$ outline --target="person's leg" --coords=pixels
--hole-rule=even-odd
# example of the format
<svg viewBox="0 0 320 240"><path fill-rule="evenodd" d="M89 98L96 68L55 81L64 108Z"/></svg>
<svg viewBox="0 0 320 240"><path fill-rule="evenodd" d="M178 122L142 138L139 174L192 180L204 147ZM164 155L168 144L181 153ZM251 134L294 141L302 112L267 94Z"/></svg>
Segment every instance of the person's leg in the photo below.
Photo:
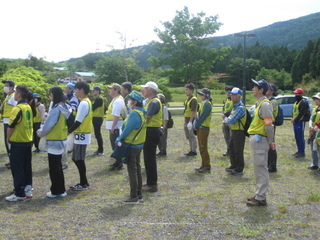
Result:
<svg viewBox="0 0 320 240"><path fill-rule="evenodd" d="M137 155L140 154L141 148L139 152L139 149L130 148L130 156L127 165L127 169L129 178L130 188L130 198L137 198L138 196L138 183L137 170L137 166L136 162L137 158Z"/></svg>
<svg viewBox="0 0 320 240"><path fill-rule="evenodd" d="M65 186L64 174L63 173L61 161L61 156L63 155L58 155L48 154L49 166L49 173L52 185L51 186L50 191L51 189L51 194L55 195L62 194L66 191Z"/></svg>
<svg viewBox="0 0 320 240"><path fill-rule="evenodd" d="M205 129L199 128L198 131L198 140L200 137L199 144L199 150L202 160L202 165L210 169L211 168L210 161L210 157L208 151L208 143L209 129Z"/></svg>
<svg viewBox="0 0 320 240"><path fill-rule="evenodd" d="M298 150L299 153L303 154L305 153L305 149L304 132L304 125L305 125L303 121L299 120L294 125L294 129L296 142Z"/></svg>
<svg viewBox="0 0 320 240"><path fill-rule="evenodd" d="M231 132L230 125L227 123L223 122L222 129L225 141L226 142L227 150L225 154L226 155L228 155L230 150L229 149L229 142L231 138Z"/></svg>
<svg viewBox="0 0 320 240"><path fill-rule="evenodd" d="M67 156L67 148L65 147L61 157L61 162L64 169L67 168L68 168L68 166L67 159L68 161Z"/></svg>
<svg viewBox="0 0 320 240"><path fill-rule="evenodd" d="M103 153L104 149L103 148L103 140L101 132L101 127L103 122L103 118L99 117L94 117L93 120L93 124L95 137L97 141L98 147L98 151L99 153Z"/></svg>
<svg viewBox="0 0 320 240"><path fill-rule="evenodd" d="M11 170L13 177L13 181L14 185L15 195L19 197L25 197L25 190L24 192L25 186L25 180L24 161L24 147L19 147L12 145L11 144L10 155L10 160Z"/></svg>
<svg viewBox="0 0 320 240"><path fill-rule="evenodd" d="M79 173L80 179L80 186L89 185L88 180L87 182L86 171L85 159L86 147L88 145L84 145L74 144L72 159L77 167Z"/></svg>
<svg viewBox="0 0 320 240"><path fill-rule="evenodd" d="M244 168L244 157L243 153L245 144L245 135L244 131L240 130L236 130L238 131L232 131L232 133L233 137L232 137L235 144L234 145L235 164L235 171L240 172L242 172Z"/></svg>
<svg viewBox="0 0 320 240"><path fill-rule="evenodd" d="M167 146L167 137L168 129L164 129L163 131L163 135L160 138L159 145L158 143L159 150L160 155L165 155L168 153L166 152Z"/></svg>
<svg viewBox="0 0 320 240"><path fill-rule="evenodd" d="M310 137L310 146L311 150L312 162L313 166L318 166L318 151L316 146L314 146L315 144L314 139L315 141L315 135L314 135Z"/></svg>
<svg viewBox="0 0 320 240"><path fill-rule="evenodd" d="M236 167L235 157L236 159L236 157L234 149L235 148L235 144L234 144L235 142L233 138L234 136L234 131L231 131L231 135L229 141L228 148L230 160L230 167L228 168L233 169L237 168Z"/></svg>
<svg viewBox="0 0 320 240"><path fill-rule="evenodd" d="M10 153L9 148L7 142L7 132L8 124L3 124L4 126L4 141L6 150L8 155L9 155L9 151Z"/></svg>
<svg viewBox="0 0 320 240"><path fill-rule="evenodd" d="M39 151L39 143L40 139L37 134L37 130L40 129L41 124L39 121L38 123L34 123L33 126L33 135L34 145L37 151L38 149Z"/></svg>
<svg viewBox="0 0 320 240"><path fill-rule="evenodd" d="M30 147L25 147L24 156L24 163L25 181L25 185L30 185L31 187L33 183L32 174L32 146L28 146Z"/></svg>

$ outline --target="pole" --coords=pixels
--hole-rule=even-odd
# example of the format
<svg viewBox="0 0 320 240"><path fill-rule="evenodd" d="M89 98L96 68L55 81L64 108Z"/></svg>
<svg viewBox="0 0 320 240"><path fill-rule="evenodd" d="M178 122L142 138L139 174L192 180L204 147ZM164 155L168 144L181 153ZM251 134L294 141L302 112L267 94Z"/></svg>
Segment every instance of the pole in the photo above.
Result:
<svg viewBox="0 0 320 240"><path fill-rule="evenodd" d="M244 33L243 38L244 36L244 40L243 57L243 95L242 100L244 105L246 105L246 36Z"/></svg>

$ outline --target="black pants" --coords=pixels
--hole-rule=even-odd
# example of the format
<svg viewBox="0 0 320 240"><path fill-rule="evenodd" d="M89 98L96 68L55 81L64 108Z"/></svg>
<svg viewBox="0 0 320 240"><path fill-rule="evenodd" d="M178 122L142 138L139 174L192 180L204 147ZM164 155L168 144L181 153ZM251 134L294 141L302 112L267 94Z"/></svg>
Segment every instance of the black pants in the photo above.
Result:
<svg viewBox="0 0 320 240"><path fill-rule="evenodd" d="M25 196L25 192L24 190L26 185L31 185L32 187L32 166L31 162L32 158L31 147L32 149L32 143L28 144L11 144L10 155L10 162L11 170L13 177L13 181L14 185L15 193L16 196L23 197Z"/></svg>
<svg viewBox="0 0 320 240"><path fill-rule="evenodd" d="M160 139L160 131L158 127L147 127L146 137L146 141L144 145L143 152L144 150L144 160L146 171L147 181L147 185L151 186L156 185L157 185L157 178L158 180L157 173L156 150Z"/></svg>
<svg viewBox="0 0 320 240"><path fill-rule="evenodd" d="M229 167L234 168L235 168L236 171L241 172L243 171L244 167L244 156L243 154L245 142L245 134L243 130L231 130L231 134L228 148L229 150L231 166Z"/></svg>
<svg viewBox="0 0 320 240"><path fill-rule="evenodd" d="M93 117L92 121L93 123L95 137L97 141L98 147L98 151L99 153L103 153L104 152L103 145L103 140L101 132L101 127L103 122L103 118L101 117Z"/></svg>
<svg viewBox="0 0 320 240"><path fill-rule="evenodd" d="M36 149L39 149L39 143L40 139L37 134L37 130L40 129L41 123L42 122L36 122L38 123L34 123L33 126L33 137L34 145Z"/></svg>
<svg viewBox="0 0 320 240"><path fill-rule="evenodd" d="M7 153L9 156L9 150L7 142L7 132L8 124L3 124L4 126L4 141Z"/></svg>
<svg viewBox="0 0 320 240"><path fill-rule="evenodd" d="M277 151L275 150L269 149L268 154L268 168L271 170L277 170ZM276 126L274 126L274 135L275 137L276 127Z"/></svg>
<svg viewBox="0 0 320 240"><path fill-rule="evenodd" d="M111 134L109 131L110 136L109 137L112 149L113 150L114 150L116 146L115 143L117 137L119 137L119 129L114 129L114 134Z"/></svg>
<svg viewBox="0 0 320 240"><path fill-rule="evenodd" d="M51 185L52 184L50 189L52 194L55 195L61 194L65 192L66 191L65 186L64 174L63 172L61 160L62 155L57 155L49 154L48 152L49 169L49 173L51 181Z"/></svg>

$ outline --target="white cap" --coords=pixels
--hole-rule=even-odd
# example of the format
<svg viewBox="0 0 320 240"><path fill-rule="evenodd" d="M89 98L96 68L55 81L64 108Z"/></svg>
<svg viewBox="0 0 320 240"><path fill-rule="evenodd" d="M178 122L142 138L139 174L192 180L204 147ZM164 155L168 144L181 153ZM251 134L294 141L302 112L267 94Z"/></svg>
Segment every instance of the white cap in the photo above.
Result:
<svg viewBox="0 0 320 240"><path fill-rule="evenodd" d="M141 85L142 87L146 87L151 88L155 90L158 90L158 85L154 82L150 81L148 82L144 85Z"/></svg>

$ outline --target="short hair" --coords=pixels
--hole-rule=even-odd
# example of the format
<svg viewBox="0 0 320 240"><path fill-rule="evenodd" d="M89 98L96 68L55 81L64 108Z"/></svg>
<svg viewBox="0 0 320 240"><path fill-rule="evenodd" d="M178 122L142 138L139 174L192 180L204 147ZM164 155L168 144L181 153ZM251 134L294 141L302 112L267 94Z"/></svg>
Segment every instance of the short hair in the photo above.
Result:
<svg viewBox="0 0 320 240"><path fill-rule="evenodd" d="M56 86L55 86L51 88L50 87L49 93L52 93L53 99L53 105L54 105L61 102L65 102L66 99L65 98L63 91L60 87Z"/></svg>
<svg viewBox="0 0 320 240"><path fill-rule="evenodd" d="M226 86L225 89L225 91L232 91L233 87L234 86Z"/></svg>
<svg viewBox="0 0 320 240"><path fill-rule="evenodd" d="M185 85L185 88L187 88L191 90L194 90L195 88L194 84L193 83L189 83Z"/></svg>
<svg viewBox="0 0 320 240"><path fill-rule="evenodd" d="M122 87L126 89L130 92L132 91L132 83L130 82L123 82L121 85Z"/></svg>
<svg viewBox="0 0 320 240"><path fill-rule="evenodd" d="M29 90L27 86L25 85L18 85L16 88L16 92L20 93L21 98L25 100L27 97L29 93ZM33 94L32 97L33 99Z"/></svg>
<svg viewBox="0 0 320 240"><path fill-rule="evenodd" d="M83 81L79 82L76 83L74 88L77 89L81 90L82 89L83 89L85 94L89 94L90 89L89 85L85 82L81 82Z"/></svg>

